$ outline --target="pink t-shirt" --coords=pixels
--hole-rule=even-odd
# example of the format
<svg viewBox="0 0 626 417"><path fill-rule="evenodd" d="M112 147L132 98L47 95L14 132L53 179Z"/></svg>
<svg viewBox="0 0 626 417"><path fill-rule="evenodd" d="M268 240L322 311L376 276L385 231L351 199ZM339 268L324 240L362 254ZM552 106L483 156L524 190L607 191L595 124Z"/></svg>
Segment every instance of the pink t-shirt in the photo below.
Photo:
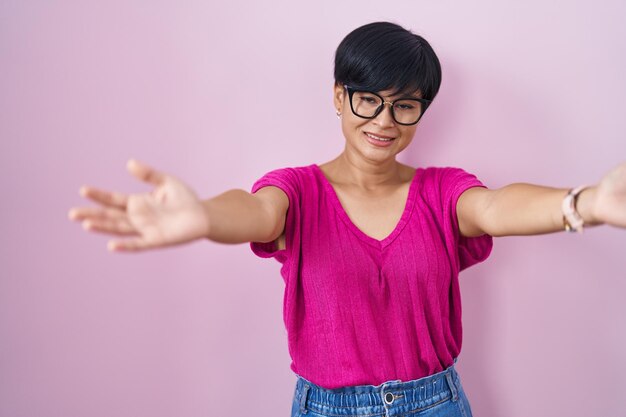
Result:
<svg viewBox="0 0 626 417"><path fill-rule="evenodd" d="M286 249L277 250L275 243L251 242L251 250L260 257L273 257L282 264L281 273L285 283L283 309L292 371L310 381L328 389L363 384L378 385L389 380L413 380L439 372L451 365L460 352L462 340L461 305L458 277L460 271L487 258L493 246L492 235L468 238L459 235L456 202L461 193L470 187L485 186L473 175L459 168L449 167L418 168L411 183L404 211L398 224L388 237L378 240L367 235L354 225L343 208L332 186L317 164L307 166L278 169L267 173L252 185L252 193L265 186L277 186L287 194L289 202L285 225Z"/></svg>

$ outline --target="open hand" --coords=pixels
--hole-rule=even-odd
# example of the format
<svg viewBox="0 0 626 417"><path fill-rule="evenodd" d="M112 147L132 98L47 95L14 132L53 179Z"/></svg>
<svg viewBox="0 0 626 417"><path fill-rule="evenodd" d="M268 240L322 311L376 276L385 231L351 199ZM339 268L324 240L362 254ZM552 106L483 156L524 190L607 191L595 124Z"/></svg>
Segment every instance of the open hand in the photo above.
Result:
<svg viewBox="0 0 626 417"><path fill-rule="evenodd" d="M626 161L611 170L604 176L598 185L593 206L594 217L601 222L615 226L626 228Z"/></svg>
<svg viewBox="0 0 626 417"><path fill-rule="evenodd" d="M70 209L69 216L71 220L82 221L84 229L116 235L133 237L125 240L112 240L107 243L110 251L133 251L174 245L191 241L206 236L208 229L208 221L202 203L192 189L177 178L154 169L135 160L129 160L127 166L130 173L139 179L155 186L152 192L126 195L121 193L108 191L85 186L80 188L81 195L100 204L100 207L78 207Z"/></svg>

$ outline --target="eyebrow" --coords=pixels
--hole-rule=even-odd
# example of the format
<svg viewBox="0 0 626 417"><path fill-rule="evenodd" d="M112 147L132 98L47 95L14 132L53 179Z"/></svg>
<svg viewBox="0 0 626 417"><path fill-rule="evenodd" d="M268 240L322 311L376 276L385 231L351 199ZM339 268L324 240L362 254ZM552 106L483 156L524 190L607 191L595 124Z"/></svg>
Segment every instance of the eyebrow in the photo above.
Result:
<svg viewBox="0 0 626 417"><path fill-rule="evenodd" d="M389 96L385 96L379 91L366 90L362 90L360 91L365 91L376 94L386 99L388 99L392 101L405 98L419 99L423 99L423 97L418 97L415 93L411 94L405 93L399 93L393 96ZM398 97L394 100L390 98L394 96L396 97Z"/></svg>
<svg viewBox="0 0 626 417"><path fill-rule="evenodd" d="M411 95L403 95L397 98L409 98L418 99L422 99L422 98L417 96L413 94L409 94Z"/></svg>
<svg viewBox="0 0 626 417"><path fill-rule="evenodd" d="M396 97L395 100L407 98L418 99L423 99L414 94L410 94L400 93L393 96L387 96L387 98L393 101L392 97ZM380 95L384 97L382 94L378 93Z"/></svg>

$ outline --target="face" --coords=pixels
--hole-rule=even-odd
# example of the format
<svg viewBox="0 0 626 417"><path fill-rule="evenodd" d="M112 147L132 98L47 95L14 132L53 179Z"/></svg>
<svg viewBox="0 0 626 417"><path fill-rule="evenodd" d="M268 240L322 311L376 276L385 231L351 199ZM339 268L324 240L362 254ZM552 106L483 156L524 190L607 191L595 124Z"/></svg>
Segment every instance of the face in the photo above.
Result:
<svg viewBox="0 0 626 417"><path fill-rule="evenodd" d="M399 124L392 117L390 105L385 104L383 109L375 118L367 119L356 116L351 109L348 91L341 85L334 85L334 101L335 107L341 114L342 131L346 139L346 152L372 163L382 163L395 160L395 156L403 150L411 143L418 124L408 126ZM389 91L376 92L387 101L392 101L400 96L389 96ZM413 95L419 98L421 95Z"/></svg>

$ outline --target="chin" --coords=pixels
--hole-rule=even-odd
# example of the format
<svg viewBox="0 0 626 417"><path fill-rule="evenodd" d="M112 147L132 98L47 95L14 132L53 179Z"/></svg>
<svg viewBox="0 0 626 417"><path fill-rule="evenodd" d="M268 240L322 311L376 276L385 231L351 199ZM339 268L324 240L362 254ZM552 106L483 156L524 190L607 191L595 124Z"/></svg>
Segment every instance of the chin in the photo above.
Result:
<svg viewBox="0 0 626 417"><path fill-rule="evenodd" d="M361 148L359 153L367 160L373 162L379 162L377 163L385 162L390 160L394 160L398 152L396 150L387 148L378 149L374 149L370 147L366 147L365 149Z"/></svg>

